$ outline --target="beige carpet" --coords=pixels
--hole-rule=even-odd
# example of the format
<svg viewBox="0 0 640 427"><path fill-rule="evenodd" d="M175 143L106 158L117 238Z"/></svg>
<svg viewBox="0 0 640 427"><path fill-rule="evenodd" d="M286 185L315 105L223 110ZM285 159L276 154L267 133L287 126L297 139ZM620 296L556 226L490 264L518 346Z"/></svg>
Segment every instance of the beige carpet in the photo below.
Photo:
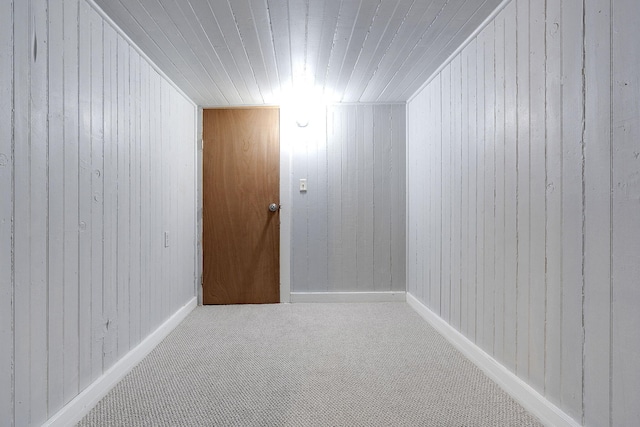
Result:
<svg viewBox="0 0 640 427"><path fill-rule="evenodd" d="M438 334L405 303L380 303L376 304L314 304L219 306L199 307L80 422L79 426L539 426L538 422Z"/></svg>

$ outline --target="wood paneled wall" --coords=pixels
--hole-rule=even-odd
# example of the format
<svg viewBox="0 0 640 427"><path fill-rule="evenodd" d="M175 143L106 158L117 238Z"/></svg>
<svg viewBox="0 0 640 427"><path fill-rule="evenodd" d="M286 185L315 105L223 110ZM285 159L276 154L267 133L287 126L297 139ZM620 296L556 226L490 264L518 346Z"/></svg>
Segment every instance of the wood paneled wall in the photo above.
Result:
<svg viewBox="0 0 640 427"><path fill-rule="evenodd" d="M635 425L640 417L640 333L640 285L640 102L640 45L636 42L640 3L633 0L612 0L547 2L514 0L408 103L408 290L463 334L578 421L590 426Z"/></svg>
<svg viewBox="0 0 640 427"><path fill-rule="evenodd" d="M297 128L286 134L291 139L293 183L292 187L291 292L342 292L405 291L405 153L406 123L404 104L368 105L354 105L330 106L305 128ZM299 192L299 181L302 177L308 180L308 192Z"/></svg>
<svg viewBox="0 0 640 427"><path fill-rule="evenodd" d="M0 260L0 425L40 425L88 386L195 295L195 106L162 77L136 50L85 1L4 1L0 3ZM164 247L164 231L169 232L169 247Z"/></svg>

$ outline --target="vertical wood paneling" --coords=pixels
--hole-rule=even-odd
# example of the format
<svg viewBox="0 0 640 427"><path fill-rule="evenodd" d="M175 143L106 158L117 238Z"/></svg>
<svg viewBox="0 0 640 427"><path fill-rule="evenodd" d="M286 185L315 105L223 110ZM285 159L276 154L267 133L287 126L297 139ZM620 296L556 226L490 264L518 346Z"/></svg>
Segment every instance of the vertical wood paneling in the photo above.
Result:
<svg viewBox="0 0 640 427"><path fill-rule="evenodd" d="M529 57L529 0L517 0L516 7L516 58L517 114L516 122L517 136L517 204L516 208L517 236L517 286L516 293L517 303L516 374L525 381L529 381L529 341L530 319L529 309L530 303L530 238L531 234L530 223L530 165L529 161L530 147Z"/></svg>
<svg viewBox="0 0 640 427"><path fill-rule="evenodd" d="M426 188L416 188L416 192L424 197L418 197L417 207L420 211L416 218L418 230L416 238L419 243L418 249L422 251L429 250L429 258L422 257L420 251L415 257L421 276L421 281L418 286L419 292L425 300L431 304L431 308L439 312L440 266L439 236L442 236L436 228L440 226L439 217L440 210L435 201L440 199L441 184L440 173L437 168L440 142L438 126L441 122L439 115L435 114L435 110L439 104L439 99L436 99L436 88L435 84L426 91L421 107L430 112L429 120L422 121L417 115L416 119L419 123L420 136L416 140L420 150L416 160L416 166L423 164L429 165L428 172L418 166L419 173L414 181L414 186L418 186L422 182L428 181ZM433 218L432 222L427 221L428 215ZM434 301L438 301L437 306Z"/></svg>
<svg viewBox="0 0 640 427"><path fill-rule="evenodd" d="M13 58L14 64L14 94L22 95L13 97L14 121L14 186L13 190L14 202L14 257L13 261L14 277L14 379L13 383L14 423L18 425L27 425L30 421L30 347L30 302L31 274L30 231L30 197L15 197L19 194L30 194L30 144L31 146L29 99L30 89L32 48L32 34L33 25L28 1L14 3L13 22L27 23L26 25L12 26L14 31L14 51L24 53Z"/></svg>
<svg viewBox="0 0 640 427"><path fill-rule="evenodd" d="M431 110L434 117L432 121L433 131L432 139L433 139L432 151L424 154L433 158L434 172L434 189L431 202L435 220L431 228L432 235L435 237L434 254L434 258L433 263L435 266L434 278L432 283L431 296L433 306L437 311L437 313L442 313L442 308L441 304L443 297L443 261L444 255L442 250L445 238L443 231L445 221L442 203L439 202L446 197L444 186L444 174L446 170L443 164L443 137L444 125L442 103L443 105L442 76L437 76L439 77L431 93Z"/></svg>
<svg viewBox="0 0 640 427"><path fill-rule="evenodd" d="M162 259L162 249L164 245L160 214L161 208L160 198L161 190L160 186L150 185L149 189L150 205L149 229L150 234L149 239L149 272L150 294L147 302L149 309L150 317L149 321L151 330L155 329L160 323L162 319L156 309L159 305L160 299L158 292L151 291L155 285L162 282L161 269L156 267L155 260ZM162 79L155 70L150 70L149 83L149 102L150 136L149 149L150 179L151 183L156 183L161 181L160 168L160 152L162 133L162 127L157 125L155 118L161 116L160 87Z"/></svg>
<svg viewBox="0 0 640 427"><path fill-rule="evenodd" d="M391 291L391 230L392 224L390 199L391 199L391 161L392 137L391 108L387 106L374 106L374 140L373 144L374 154L374 196L373 203L374 209L373 213L374 233L374 289L378 291Z"/></svg>
<svg viewBox="0 0 640 427"><path fill-rule="evenodd" d="M0 114L4 118L0 123L0 198L3 202L0 206L0 340L3 344L0 350L0 414L4 414L5 422L13 425L13 389L14 344L13 340L14 326L13 250L14 246L13 237L13 212L14 208L13 187L14 181L13 114L13 84L14 80L12 55L14 46L13 22L13 1L7 1L0 4Z"/></svg>
<svg viewBox="0 0 640 427"><path fill-rule="evenodd" d="M310 264L312 264L309 259L309 247L314 245L310 245L308 241L311 237L309 234L309 217L304 213L309 211L309 197L316 191L306 192L299 192L299 189L295 187L301 178L306 178L315 189L318 185L314 185L315 181L309 173L308 164L308 158L310 139L307 134L302 133L304 128L296 127L291 130L296 134L295 138L297 143L295 144L292 157L292 170L294 186L294 198L298 203L293 203L292 224L292 235L295 239L292 245L301 247L301 250L292 252L292 283L300 283L300 290L307 290L309 283L308 277Z"/></svg>
<svg viewBox="0 0 640 427"><path fill-rule="evenodd" d="M181 128L172 125L170 137L172 142L168 154L171 160L170 167L171 174L170 195L170 213L169 211L170 224L168 228L173 240L170 244L171 269L170 280L171 298L169 308L170 313L178 310L181 306L180 302L181 288L179 280L180 275L179 273L180 267L178 263L179 257L179 251L181 238L179 234L180 209L179 206L180 202L179 197L180 180L179 171L175 166L179 161L181 151L177 144L181 139L184 132ZM179 105L181 96L177 92L173 85L171 88L170 114L168 122L179 122ZM138 161L142 163L140 146L138 146Z"/></svg>
<svg viewBox="0 0 640 427"><path fill-rule="evenodd" d="M460 73L459 78L461 91L459 104L460 132L460 195L461 203L459 215L460 219L460 318L460 332L469 337L470 314L468 309L475 304L475 300L469 300L471 287L475 285L475 280L469 280L470 270L470 258L469 243L471 239L470 232L470 216L468 215L470 203L470 163L469 159L470 149L470 133L471 125L469 115L470 111L469 90L469 67L470 47L466 47L460 54Z"/></svg>
<svg viewBox="0 0 640 427"><path fill-rule="evenodd" d="M283 134L285 139L291 139L293 150L293 165L292 292L347 292L401 291L405 290L405 211L405 105L329 105L324 112L319 112L304 129L294 125ZM306 193L298 190L298 179L307 177L309 189ZM326 130L320 130L317 126L326 126Z"/></svg>
<svg viewBox="0 0 640 427"><path fill-rule="evenodd" d="M129 293L130 281L129 275L130 267L130 215L129 204L130 200L129 193L130 172L129 161L129 127L130 113L129 46L123 39L118 38L118 47L117 71L118 79L118 109L117 113L118 133L117 137L118 189L117 201L118 205L117 266L118 324L118 357L124 356L130 349L129 325L130 305ZM160 153L164 147L160 144ZM160 217L164 210L160 209ZM165 308L160 306L161 312Z"/></svg>
<svg viewBox="0 0 640 427"><path fill-rule="evenodd" d="M327 167L328 173L327 185L328 191L327 203L328 211L328 261L327 265L329 285L328 289L342 289L342 264L343 260L342 251L341 231L342 201L340 189L342 185L341 176L341 158L340 154L341 144L341 134L343 126L343 116L335 109L328 108L327 113L327 155L328 163ZM296 283L292 283L292 290L296 290ZM296 252L293 248L291 252Z"/></svg>
<svg viewBox="0 0 640 427"><path fill-rule="evenodd" d="M132 343L139 342L141 334L141 315L140 311L141 273L140 267L141 253L141 234L140 199L141 195L140 188L140 146L141 140L140 136L141 108L140 98L141 76L140 72L141 58L136 53L133 47L129 47L129 75L130 85L129 102L131 110L131 119L129 123L130 140L129 151L129 166L130 170L129 185L129 201L130 217L129 221L130 231L130 284L128 297L130 306L129 327L129 336ZM165 192L170 201L170 187L163 186ZM169 270L166 277L170 280L172 271L170 262L168 262ZM166 156L171 148L170 143L164 151ZM167 99L167 106L171 109L171 100ZM168 168L168 176L172 170ZM169 210L166 215L170 217Z"/></svg>
<svg viewBox="0 0 640 427"><path fill-rule="evenodd" d="M309 126L315 126L315 130L311 130L314 136L309 143L309 168L308 183L311 187L307 195L309 202L308 220L313 232L308 251L310 259L308 280L311 288L319 290L327 290L329 282L327 269L329 256L328 251L328 189L327 185L328 175L328 152L326 111L323 107L318 123L310 123ZM315 157L311 154L315 153Z"/></svg>
<svg viewBox="0 0 640 427"><path fill-rule="evenodd" d="M466 74L462 78L468 82L468 102L466 106L468 117L468 126L462 126L468 128L469 133L468 150L468 165L469 209L464 215L468 218L469 225L468 260L468 273L465 278L469 290L468 294L466 311L468 318L466 336L475 339L477 327L477 300L478 296L477 289L477 265L478 255L477 246L478 242L477 199L477 151L478 146L477 121L477 79L474 72L476 68L478 44L477 40L473 40L466 49L469 53L466 68Z"/></svg>
<svg viewBox="0 0 640 427"><path fill-rule="evenodd" d="M357 106L356 111L356 123L357 165L353 165L357 173L357 183L358 187L357 196L358 201L357 212L357 289L368 289L374 282L374 217L371 213L375 207L373 198L375 183L374 150L370 149L374 133L374 106Z"/></svg>
<svg viewBox="0 0 640 427"><path fill-rule="evenodd" d="M639 295L635 283L640 252L638 219L638 125L639 98L637 76L638 50L632 23L640 14L637 4L629 2L540 2L518 0L511 3L408 104L408 136L409 156L418 155L416 161L409 159L408 218L408 289L429 306L447 303L447 291L451 294L450 307L443 306L441 316L456 328L455 316L456 294L454 272L435 275L444 297L436 299L428 291L435 284L420 283L421 262L461 251L463 277L469 277L478 294L473 299L461 295L468 308L460 331L583 425L630 425L640 416L636 404L640 382L635 365L640 349L637 331ZM453 230L458 221L446 224L448 212L455 213L462 195L462 225L467 221L468 239ZM444 193L424 203L428 196L416 188L431 186L432 176L441 177ZM447 155L448 146L454 151L462 144L462 165L475 163L476 169L462 170ZM436 175L421 175L418 171L429 157L438 159L426 167L444 166ZM465 250L471 243L476 249L477 269L467 264ZM470 125L460 133L450 125L460 119ZM458 59L462 62L461 82L455 79ZM425 238L443 242L437 245L418 245ZM444 225L430 210L443 212ZM432 133L412 121L438 129ZM416 150L421 143L428 150L424 154ZM437 99L436 108L430 108L430 99ZM471 304L475 310L471 331ZM452 256L451 269L458 263ZM440 236L427 234L435 229Z"/></svg>
<svg viewBox="0 0 640 427"><path fill-rule="evenodd" d="M343 250L347 256L351 255L351 261L343 260L342 265L342 272L344 291L358 284L357 277L358 256L357 247L357 223L359 220L358 215L358 201L357 196L358 192L357 171L356 151L357 145L356 137L357 133L356 124L356 108L344 109L346 124L343 128L343 138L341 147L342 159L342 189L341 193L343 213L341 217Z"/></svg>
<svg viewBox="0 0 640 427"><path fill-rule="evenodd" d="M93 9L89 14L91 47L90 70L91 103L90 110L90 132L91 162L88 168L91 175L91 205L90 209L91 239L91 295L90 299L91 321L91 379L98 377L103 371L104 334L103 329L103 260L104 238L104 212L103 208L104 188L103 178L104 150L104 97L103 60L104 56L103 27L103 21Z"/></svg>
<svg viewBox="0 0 640 427"><path fill-rule="evenodd" d="M517 161L517 117L518 119L516 80L517 61L516 50L516 3L512 2L505 10L504 79L504 92L505 98L504 111L505 115L504 122L504 167L505 181L504 186L505 220L504 297L504 353L503 362L511 371L516 372L517 332L516 324L517 314L517 254L518 246L517 223L517 192L518 178Z"/></svg>
<svg viewBox="0 0 640 427"><path fill-rule="evenodd" d="M460 213L461 207L461 181L462 177L461 166L461 92L462 88L460 83L461 63L460 55L451 62L451 130L450 134L451 170L451 241L461 242L461 217ZM460 331L460 321L461 313L460 306L461 282L460 278L461 272L460 254L462 245L453 243L450 250L451 264L451 283L450 302L451 308L450 312L451 324Z"/></svg>
<svg viewBox="0 0 640 427"><path fill-rule="evenodd" d="M530 27L529 31L530 47L530 78L529 82L530 90L529 106L530 112L530 192L530 225L531 229L530 256L531 279L530 286L530 311L531 321L529 333L529 365L530 383L537 389L544 389L545 351L545 322L546 286L545 277L546 203L545 196L546 192L545 183L546 140L545 133L546 126L545 69L546 62L544 41L545 33L545 16L544 5L540 2L530 2L529 7Z"/></svg>
<svg viewBox="0 0 640 427"><path fill-rule="evenodd" d="M145 227L151 215L151 194L169 193L156 182L150 183L150 168L159 169L149 161L150 141L148 129L167 121L174 130L167 138L164 156L179 159L165 168L174 177L175 189L169 196L175 209L166 212L154 211L154 217L166 215L184 259L175 251L171 272L155 283L155 293L167 295L173 288L173 311L194 297L194 252L195 230L194 193L195 107L173 88L174 97L164 101L173 107L172 114L150 116L150 65L87 2L70 0L51 4L44 0L16 2L1 5L2 25L0 32L0 106L7 119L0 124L0 192L3 202L0 208L0 335L4 342L0 356L0 425L40 425L62 408L151 332L151 317L156 319L155 327L174 313L167 306L143 305L139 299L130 303L131 295L148 291L150 271L160 270L162 261L154 252ZM132 340L129 328L132 316L138 324ZM129 223L139 224L132 235ZM158 104L159 84L154 87ZM183 188L178 202L178 187Z"/></svg>
<svg viewBox="0 0 640 427"><path fill-rule="evenodd" d="M62 369L64 373L63 400L65 404L79 393L79 306L78 302L79 294L79 191L79 115L78 56L78 25L63 25L64 37L64 48L63 52L64 72L64 178L63 186L64 190L64 302L63 306L64 320L64 361ZM73 0L64 0L64 23L78 23L79 3Z"/></svg>
<svg viewBox="0 0 640 427"><path fill-rule="evenodd" d="M166 82L162 80L160 89L161 95L161 102L162 109L161 113L162 121L161 127L162 131L162 143L160 165L162 189L161 196L162 200L161 205L161 222L163 241L165 233L169 233L170 245L172 238L170 227L171 220L170 216L171 206L171 169L170 165L171 133L170 113L171 109L171 86ZM162 255L162 264L161 268L163 285L165 283L165 291L161 296L160 306L163 311L168 311L172 302L171 261L171 252L169 247L163 242ZM130 152L134 150L130 147Z"/></svg>
<svg viewBox="0 0 640 427"><path fill-rule="evenodd" d="M496 359L504 363L504 349L505 343L504 339L505 323L504 315L505 307L505 289L506 285L505 278L505 71L504 67L505 61L505 21L504 14L500 14L495 18L494 53L495 105L495 119L494 180L494 206L495 238L494 275L495 290L493 300L495 301L493 314L494 324L494 354Z"/></svg>
<svg viewBox="0 0 640 427"><path fill-rule="evenodd" d="M561 326L562 264L562 182L562 144L561 129L562 119L561 74L562 57L561 46L561 3L549 1L546 5L545 36L546 58L556 58L555 62L548 59L545 64L546 70L546 104L546 153L545 157L546 169L546 233L545 262L546 266L545 359L545 392L555 403L559 403L561 392L561 362L562 330Z"/></svg>
<svg viewBox="0 0 640 427"><path fill-rule="evenodd" d="M397 291L406 291L406 285L406 105L392 105L391 110L391 147L392 153L391 198L391 255L390 259L391 279L390 290Z"/></svg>
<svg viewBox="0 0 640 427"><path fill-rule="evenodd" d="M49 91L48 178L48 241L48 286L49 292L47 307L49 313L48 328L47 392L48 396L47 409L49 413L53 413L63 406L63 393L59 393L63 386L63 356L64 352L63 339L63 286L64 282L63 267L64 245L64 129L63 77L64 72L62 55L52 54L49 58ZM63 52L63 2L49 4L48 23L49 27L48 42L52 52Z"/></svg>
<svg viewBox="0 0 640 427"><path fill-rule="evenodd" d="M610 0L585 2L584 59L584 97L585 111L583 133L583 187L584 209L583 250L584 286L583 291L584 321L584 374L584 421L586 425L610 425L610 392L611 296L611 160L612 153L611 128L611 64L609 60L611 55Z"/></svg>
<svg viewBox="0 0 640 427"><path fill-rule="evenodd" d="M104 357L104 368L107 369L112 366L117 356L117 234L117 189L117 135L118 131L117 112L118 103L117 78L117 34L110 26L104 25L104 60L103 64L104 72L104 169L103 177L104 189L103 203L104 221L104 260L103 281L104 285L103 306L104 341L103 349Z"/></svg>
<svg viewBox="0 0 640 427"><path fill-rule="evenodd" d="M140 227L141 250L140 265L141 274L140 289L140 332L142 337L151 332L149 303L150 295L149 288L150 284L149 255L151 250L149 225L151 220L150 210L151 202L150 198L149 171L150 165L149 161L150 155L149 151L150 135L150 106L149 102L150 68L146 61L142 61L140 69L140 146L139 150L140 172L140 216L141 220Z"/></svg>
<svg viewBox="0 0 640 427"><path fill-rule="evenodd" d="M484 183L484 276L483 323L484 349L490 352L494 352L495 332L495 289L496 285L495 258L496 253L495 212L495 118L496 114L495 91L495 20L486 28L484 56Z"/></svg>
<svg viewBox="0 0 640 427"><path fill-rule="evenodd" d="M79 297L78 301L79 309L79 386L81 391L90 384L92 375L91 358L92 341L91 336L92 322L91 313L91 278L92 260L91 247L92 237L91 208L93 197L91 193L92 174L91 167L91 44L91 25L90 16L92 11L86 2L79 3L79 78L78 82L79 92L79 172L78 176L79 186L79 228L80 232L79 243Z"/></svg>
<svg viewBox="0 0 640 427"><path fill-rule="evenodd" d="M451 114L452 99L451 94L451 64L442 71L442 78L440 82L441 94L439 105L435 105L442 113L440 133L441 193L440 198L441 202L441 228L442 238L440 242L441 260L441 268L440 275L442 286L440 290L439 309L441 317L446 320L450 321L451 278L452 270L451 266L452 222L451 212L452 208L452 196L453 190L452 186L451 137L451 129L452 125Z"/></svg>
<svg viewBox="0 0 640 427"><path fill-rule="evenodd" d="M628 30L635 26L640 18L640 5L635 1L613 2L612 31L613 83L613 137L614 143L612 169L613 199L612 222L613 226L612 325L613 334L612 339L612 424L617 425L630 425L640 420L640 409L637 403L640 399L640 375L637 364L640 359L640 341L638 337L640 292L638 288L640 243L640 130L640 80L638 72L640 61L640 49L633 31Z"/></svg>
<svg viewBox="0 0 640 427"><path fill-rule="evenodd" d="M48 226L48 144L48 39L47 0L33 0L30 5L30 17L33 24L32 32L33 54L31 65L30 106L30 157L31 169L29 195L31 212L30 239L31 258L30 263L31 274L29 299L30 311L30 327L29 334L31 357L30 356L29 389L30 423L39 424L47 419L47 310L48 291L47 284L48 258L47 246Z"/></svg>
<svg viewBox="0 0 640 427"><path fill-rule="evenodd" d="M583 177L582 134L584 103L574 101L583 97L582 80L575 77L581 75L583 60L583 12L582 5L577 5L570 0L564 0L562 4L562 20L560 26L562 45L562 90L561 94L562 110L562 243L562 283L561 382L561 402L565 411L576 419L581 421L583 412L582 393L583 380L582 363L576 363L575 360L583 360L583 278L583 228L584 224L583 207Z"/></svg>
<svg viewBox="0 0 640 427"><path fill-rule="evenodd" d="M485 193L485 143L485 70L486 36L484 32L479 35L477 40L476 71L476 107L475 116L477 137L475 142L476 148L476 210L475 215L477 227L476 252L477 257L476 264L476 337L477 343L484 343L485 337L485 318L486 314L484 309L485 291Z"/></svg>

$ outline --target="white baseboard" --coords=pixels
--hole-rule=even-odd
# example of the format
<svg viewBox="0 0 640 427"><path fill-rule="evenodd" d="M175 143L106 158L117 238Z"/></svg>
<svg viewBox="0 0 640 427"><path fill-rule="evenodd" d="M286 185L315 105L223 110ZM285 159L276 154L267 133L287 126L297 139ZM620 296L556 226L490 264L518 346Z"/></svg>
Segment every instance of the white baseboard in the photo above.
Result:
<svg viewBox="0 0 640 427"><path fill-rule="evenodd" d="M395 292L391 291L389 292L291 292L291 303L336 303L385 302L406 302L406 292Z"/></svg>
<svg viewBox="0 0 640 427"><path fill-rule="evenodd" d="M48 420L43 426L51 427L75 425L128 373L158 345L172 330L176 328L197 305L197 299L194 297L174 314L142 342L123 357L112 367Z"/></svg>
<svg viewBox="0 0 640 427"><path fill-rule="evenodd" d="M406 294L407 303L433 327L499 386L526 409L540 420L545 426L555 426L580 427L578 423L556 406L549 401L475 344L447 323L411 294Z"/></svg>

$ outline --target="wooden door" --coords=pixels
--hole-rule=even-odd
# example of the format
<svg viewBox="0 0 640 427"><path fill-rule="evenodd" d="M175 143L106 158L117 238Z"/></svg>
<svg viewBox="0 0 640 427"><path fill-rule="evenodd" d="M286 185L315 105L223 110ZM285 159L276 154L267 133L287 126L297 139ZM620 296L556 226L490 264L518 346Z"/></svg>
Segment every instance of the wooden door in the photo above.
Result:
<svg viewBox="0 0 640 427"><path fill-rule="evenodd" d="M243 108L239 109L208 109L203 112L203 304L275 303L279 301L279 210L273 212L268 209L271 203L279 204L279 110L275 108Z"/></svg>

